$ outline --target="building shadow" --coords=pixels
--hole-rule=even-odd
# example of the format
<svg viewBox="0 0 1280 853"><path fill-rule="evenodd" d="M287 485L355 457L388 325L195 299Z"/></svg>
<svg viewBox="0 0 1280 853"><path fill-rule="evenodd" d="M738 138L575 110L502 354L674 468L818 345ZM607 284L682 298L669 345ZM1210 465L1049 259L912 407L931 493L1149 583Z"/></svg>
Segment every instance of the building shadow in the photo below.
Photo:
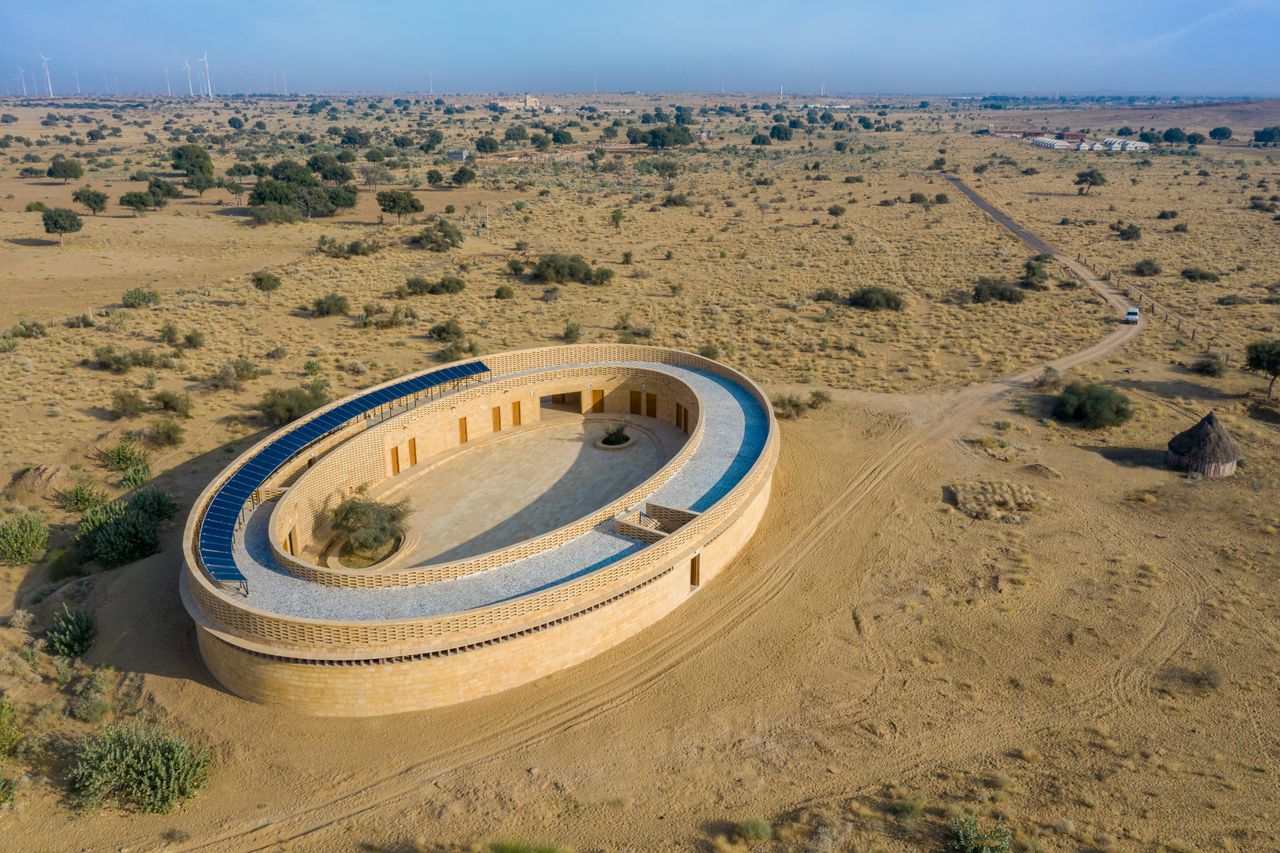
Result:
<svg viewBox="0 0 1280 853"><path fill-rule="evenodd" d="M1227 393L1218 388L1188 379L1154 380L1124 379L1113 383L1119 388L1150 393L1168 399L1179 397L1211 401L1224 401L1241 399L1242 395Z"/></svg>
<svg viewBox="0 0 1280 853"><path fill-rule="evenodd" d="M1081 445L1080 449L1096 453L1111 462L1127 467L1138 467L1165 470L1170 470L1165 459L1165 454L1163 450L1146 447L1096 446Z"/></svg>

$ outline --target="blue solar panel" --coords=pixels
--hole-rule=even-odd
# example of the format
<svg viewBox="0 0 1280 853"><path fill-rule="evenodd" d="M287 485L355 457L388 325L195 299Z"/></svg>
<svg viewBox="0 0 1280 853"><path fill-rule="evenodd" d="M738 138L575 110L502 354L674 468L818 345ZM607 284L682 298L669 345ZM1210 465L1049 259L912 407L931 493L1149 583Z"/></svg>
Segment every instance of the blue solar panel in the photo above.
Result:
<svg viewBox="0 0 1280 853"><path fill-rule="evenodd" d="M208 505L201 524L198 553L206 571L217 581L245 583L245 578L236 565L232 552L234 536L242 509L253 493L276 471L305 447L350 421L381 406L425 390L487 372L488 368L481 360L461 365L434 370L361 395L297 426L286 435L271 442L224 482Z"/></svg>

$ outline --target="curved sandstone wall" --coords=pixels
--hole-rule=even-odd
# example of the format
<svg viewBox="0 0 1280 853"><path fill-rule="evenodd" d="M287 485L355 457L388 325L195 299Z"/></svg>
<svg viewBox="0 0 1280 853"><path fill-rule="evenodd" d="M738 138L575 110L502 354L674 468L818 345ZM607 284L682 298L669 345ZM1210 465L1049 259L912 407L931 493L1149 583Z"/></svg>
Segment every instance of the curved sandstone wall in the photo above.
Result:
<svg viewBox="0 0 1280 853"><path fill-rule="evenodd" d="M617 643L665 615L724 569L751 536L767 505L778 448L777 428L767 398L751 381L715 362L679 351L629 345L578 345L506 353L486 359L499 386L505 373L552 368L587 371L571 380L600 376L600 361L647 361L688 367L723 376L749 391L768 418L767 438L753 465L729 492L708 509L652 544L601 569L527 595L480 608L433 617L380 621L344 622L286 616L255 607L251 601L213 583L200 567L193 546L200 516L220 482L255 456L258 446L243 454L198 498L184 537L187 565L180 582L184 603L195 621L202 655L214 676L231 691L254 701L288 706L299 713L342 716L383 714L450 704L505 689L577 663ZM367 422L348 425L340 438L325 439L330 449L352 440L382 441L384 451L398 426L394 418L372 426ZM496 397L482 385L464 389L459 395L475 393L477 406L508 405L515 397ZM299 459L274 483L305 484L311 459ZM703 423L695 416L686 448L692 446ZM619 413L629 412L628 394L617 394ZM385 479L386 470L361 469L361 473ZM496 394L521 394L518 389L499 389Z"/></svg>
<svg viewBox="0 0 1280 853"><path fill-rule="evenodd" d="M696 592L688 575L691 550L650 580L601 605L534 625L506 637L428 653L358 662L344 661L312 661L251 651L228 642L201 626L197 632L202 658L219 683L241 697L315 716L374 716L440 707L486 696L524 684L582 662L609 649L666 616ZM721 572L752 536L771 494L767 482L746 512L717 539L698 549L702 584Z"/></svg>

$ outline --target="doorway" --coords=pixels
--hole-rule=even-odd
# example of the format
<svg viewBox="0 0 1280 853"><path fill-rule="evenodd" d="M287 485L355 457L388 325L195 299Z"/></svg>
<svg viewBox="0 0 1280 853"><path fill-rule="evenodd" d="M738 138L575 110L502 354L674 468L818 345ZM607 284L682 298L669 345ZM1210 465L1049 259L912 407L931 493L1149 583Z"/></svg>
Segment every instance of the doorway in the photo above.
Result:
<svg viewBox="0 0 1280 853"><path fill-rule="evenodd" d="M392 476L398 475L400 472L400 465L399 448L397 446L392 448L390 457Z"/></svg>
<svg viewBox="0 0 1280 853"><path fill-rule="evenodd" d="M467 418L465 416L458 419L458 426L459 444L465 444L468 440Z"/></svg>
<svg viewBox="0 0 1280 853"><path fill-rule="evenodd" d="M691 558L690 565L690 585L693 587L700 587L700 554L696 554Z"/></svg>
<svg viewBox="0 0 1280 853"><path fill-rule="evenodd" d="M517 427L522 426L521 401L514 401L512 404L512 426Z"/></svg>
<svg viewBox="0 0 1280 853"><path fill-rule="evenodd" d="M604 397L605 395L603 390L592 390L592 401L591 412L597 414L601 414L605 412L604 403Z"/></svg>

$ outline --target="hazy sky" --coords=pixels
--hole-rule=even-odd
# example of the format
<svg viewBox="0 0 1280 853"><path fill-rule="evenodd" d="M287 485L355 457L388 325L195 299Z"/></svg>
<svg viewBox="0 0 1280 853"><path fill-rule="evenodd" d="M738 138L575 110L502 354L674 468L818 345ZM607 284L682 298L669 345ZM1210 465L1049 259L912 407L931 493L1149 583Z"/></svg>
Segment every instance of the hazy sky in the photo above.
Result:
<svg viewBox="0 0 1280 853"><path fill-rule="evenodd" d="M49 56L55 94L74 92L74 69L85 93L102 92L104 73L123 92L163 92L167 64L175 93L187 91L182 65L208 51L216 93L271 90L271 74L285 73L292 92L426 92L430 69L436 92L553 91L599 91L777 92L780 83L787 92L870 93L1087 93L1280 94L1280 0L977 0L885 0L848 2L724 0L481 2L283 0L132 3L128 0L0 0L0 94L18 92L17 65L35 72L44 91L39 53Z"/></svg>

